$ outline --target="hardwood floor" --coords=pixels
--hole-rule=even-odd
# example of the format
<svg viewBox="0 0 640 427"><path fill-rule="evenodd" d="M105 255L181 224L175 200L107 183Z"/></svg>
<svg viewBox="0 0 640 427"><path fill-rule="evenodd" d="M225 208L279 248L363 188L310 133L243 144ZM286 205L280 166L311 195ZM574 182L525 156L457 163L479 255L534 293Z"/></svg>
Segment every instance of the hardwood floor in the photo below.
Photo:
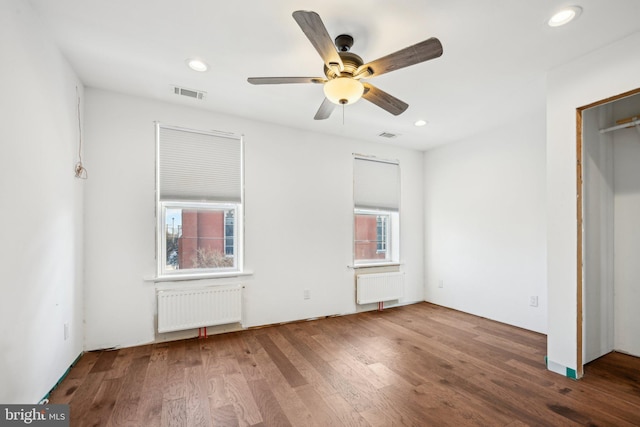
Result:
<svg viewBox="0 0 640 427"><path fill-rule="evenodd" d="M71 426L353 426L636 426L640 425L640 359L613 352L587 366L582 381L571 380L545 370L546 336L426 303L392 309L263 328L196 339L84 354L50 397L50 403L71 403Z"/></svg>

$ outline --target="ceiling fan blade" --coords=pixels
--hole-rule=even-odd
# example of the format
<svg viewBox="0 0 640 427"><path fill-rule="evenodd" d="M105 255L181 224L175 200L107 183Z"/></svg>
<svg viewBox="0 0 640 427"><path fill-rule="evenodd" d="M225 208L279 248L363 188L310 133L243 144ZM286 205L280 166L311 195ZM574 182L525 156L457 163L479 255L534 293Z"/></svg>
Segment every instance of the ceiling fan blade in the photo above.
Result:
<svg viewBox="0 0 640 427"><path fill-rule="evenodd" d="M321 57L328 68L338 68L340 72L344 70L344 66L332 39L329 35L320 17L316 12L310 11L294 11L293 17Z"/></svg>
<svg viewBox="0 0 640 427"><path fill-rule="evenodd" d="M246 80L250 83L255 85L266 84L285 84L308 83L323 83L327 80L325 78L313 77L251 77Z"/></svg>
<svg viewBox="0 0 640 427"><path fill-rule="evenodd" d="M359 78L365 78L377 76L392 71L433 59L441 56L443 52L442 43L436 38L431 38L411 46L410 46L361 66L353 74Z"/></svg>
<svg viewBox="0 0 640 427"><path fill-rule="evenodd" d="M325 98L317 112L315 116L314 115L314 120L322 120L326 119L330 116L336 105L330 101L326 98Z"/></svg>
<svg viewBox="0 0 640 427"><path fill-rule="evenodd" d="M363 96L363 98L394 115L398 115L404 112L408 108L408 104L368 83L363 83L365 90Z"/></svg>

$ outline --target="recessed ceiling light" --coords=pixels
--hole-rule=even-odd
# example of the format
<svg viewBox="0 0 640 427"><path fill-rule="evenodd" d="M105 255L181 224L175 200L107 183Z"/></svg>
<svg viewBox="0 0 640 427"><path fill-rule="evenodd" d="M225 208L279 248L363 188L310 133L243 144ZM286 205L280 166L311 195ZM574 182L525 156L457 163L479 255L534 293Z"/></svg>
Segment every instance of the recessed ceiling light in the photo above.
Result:
<svg viewBox="0 0 640 427"><path fill-rule="evenodd" d="M564 25L570 22L579 16L582 12L582 8L578 6L570 6L562 9L555 13L548 21L548 25L552 27L556 27Z"/></svg>
<svg viewBox="0 0 640 427"><path fill-rule="evenodd" d="M196 71L200 72L204 72L208 70L208 65L203 61L199 59L195 58L191 58L186 60L187 65L193 70Z"/></svg>
<svg viewBox="0 0 640 427"><path fill-rule="evenodd" d="M418 120L413 124L418 127L425 126L427 123L427 121L420 119L422 120Z"/></svg>

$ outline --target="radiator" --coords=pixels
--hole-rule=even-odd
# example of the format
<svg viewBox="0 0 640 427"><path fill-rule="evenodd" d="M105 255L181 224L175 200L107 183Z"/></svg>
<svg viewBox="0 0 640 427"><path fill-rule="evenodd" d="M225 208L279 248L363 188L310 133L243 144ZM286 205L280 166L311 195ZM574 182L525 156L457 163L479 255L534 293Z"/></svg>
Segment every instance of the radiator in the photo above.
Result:
<svg viewBox="0 0 640 427"><path fill-rule="evenodd" d="M242 294L242 285L235 285L231 286L219 286L194 289L174 290L161 290L157 292L158 328L159 333L241 322Z"/></svg>
<svg viewBox="0 0 640 427"><path fill-rule="evenodd" d="M356 286L357 292L357 304L365 304L400 299L403 295L404 273L398 272L390 272L388 273L362 274L357 275L357 282Z"/></svg>

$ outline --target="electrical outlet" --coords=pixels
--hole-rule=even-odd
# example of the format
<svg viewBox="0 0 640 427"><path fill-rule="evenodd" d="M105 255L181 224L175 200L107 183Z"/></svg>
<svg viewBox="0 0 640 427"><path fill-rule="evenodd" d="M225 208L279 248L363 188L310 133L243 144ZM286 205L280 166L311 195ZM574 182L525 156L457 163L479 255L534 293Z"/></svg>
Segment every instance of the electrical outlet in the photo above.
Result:
<svg viewBox="0 0 640 427"><path fill-rule="evenodd" d="M532 307L537 307L538 305L538 296L530 296L530 300L529 305Z"/></svg>
<svg viewBox="0 0 640 427"><path fill-rule="evenodd" d="M443 288L444 286L444 282L443 280L439 280L438 284L438 288Z"/></svg>
<svg viewBox="0 0 640 427"><path fill-rule="evenodd" d="M309 289L305 289L303 294L303 298L306 300L310 299L310 291Z"/></svg>
<svg viewBox="0 0 640 427"><path fill-rule="evenodd" d="M64 340L66 341L69 337L69 323L64 323Z"/></svg>

